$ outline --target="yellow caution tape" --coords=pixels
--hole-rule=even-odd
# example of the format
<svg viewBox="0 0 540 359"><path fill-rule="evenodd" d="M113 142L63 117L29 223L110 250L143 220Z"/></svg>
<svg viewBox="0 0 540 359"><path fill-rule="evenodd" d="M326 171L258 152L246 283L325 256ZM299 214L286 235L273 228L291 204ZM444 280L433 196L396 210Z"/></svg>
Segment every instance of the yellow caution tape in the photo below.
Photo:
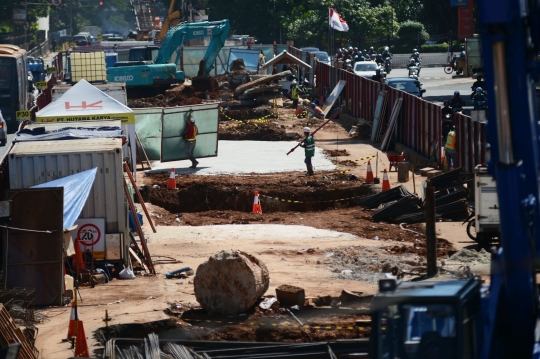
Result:
<svg viewBox="0 0 540 359"><path fill-rule="evenodd" d="M340 330L347 330L364 329L359 327L354 326L336 325L307 325L309 324L301 325L296 323L292 323L263 322L259 322L251 321L247 322L226 321L218 320L196 319L186 318L182 318L184 321L192 323L213 323L229 325L244 325L266 327L286 327L308 329Z"/></svg>
<svg viewBox="0 0 540 359"><path fill-rule="evenodd" d="M273 116L277 116L278 119L279 117L279 115L277 113L273 114L269 114L260 118L256 119L244 120L239 120L232 118L226 114L225 113L221 107L220 110L220 111L223 116L228 119L232 121L244 123L249 123L247 122L256 123L269 122L273 120L266 118Z"/></svg>
<svg viewBox="0 0 540 359"><path fill-rule="evenodd" d="M278 197L274 197L263 195L259 193L259 197L261 197L287 203L304 203L308 204L323 203L346 201L359 198L365 197L365 195L363 196L355 196L346 198L330 200L320 201L299 201L295 200L285 199Z"/></svg>

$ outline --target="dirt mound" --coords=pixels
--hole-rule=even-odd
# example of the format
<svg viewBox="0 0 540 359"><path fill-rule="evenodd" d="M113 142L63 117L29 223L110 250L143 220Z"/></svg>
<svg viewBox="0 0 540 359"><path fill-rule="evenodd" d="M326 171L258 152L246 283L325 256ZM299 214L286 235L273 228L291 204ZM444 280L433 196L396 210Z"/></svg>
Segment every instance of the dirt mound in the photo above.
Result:
<svg viewBox="0 0 540 359"><path fill-rule="evenodd" d="M232 122L220 124L219 131L219 136L220 140L244 140L267 141L282 141L291 140L286 135L286 131L280 126L270 122L264 123L258 123L248 122L246 123Z"/></svg>
<svg viewBox="0 0 540 359"><path fill-rule="evenodd" d="M179 91L174 92L170 92L165 94L161 94L154 97L128 100L128 106L131 108L140 108L163 107L183 106L201 104L202 100L197 97L189 97L185 95Z"/></svg>
<svg viewBox="0 0 540 359"><path fill-rule="evenodd" d="M491 255L486 250L482 248L479 252L475 250L471 250L465 248L455 253L449 258L448 263L450 264L454 263L474 265L489 265L491 262Z"/></svg>
<svg viewBox="0 0 540 359"><path fill-rule="evenodd" d="M348 156L350 155L347 150L324 150L325 153L330 157L337 157Z"/></svg>

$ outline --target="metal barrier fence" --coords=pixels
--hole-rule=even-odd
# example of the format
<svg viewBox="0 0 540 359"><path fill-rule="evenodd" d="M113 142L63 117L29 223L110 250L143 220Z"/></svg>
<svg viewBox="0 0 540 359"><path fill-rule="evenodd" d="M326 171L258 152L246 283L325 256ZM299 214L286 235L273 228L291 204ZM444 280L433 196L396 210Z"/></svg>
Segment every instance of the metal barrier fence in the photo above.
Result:
<svg viewBox="0 0 540 359"><path fill-rule="evenodd" d="M55 74L52 74L47 83L47 88L43 89L39 95L37 96L35 105L30 110L30 116L32 121L35 121L35 116L36 112L40 110L52 102L52 88L56 85L57 81Z"/></svg>
<svg viewBox="0 0 540 359"><path fill-rule="evenodd" d="M396 130L394 134L394 139L428 159L435 159L440 164L444 163L440 149L445 146L442 137L442 116L441 107L405 92L340 69L316 61L312 74L317 79L313 82L319 94L325 94L327 85L331 89L340 79L348 82L341 95L340 103L345 103L347 110L351 116L364 119L372 122L379 92L383 90L388 92L387 106L382 124L386 129L392 109L397 98L403 98L402 108ZM485 122L472 121L470 116L459 114L453 119L456 127L456 159L457 165L465 168L468 172L472 172L477 164L485 164ZM293 47L289 47L289 53L301 59L309 59L310 54ZM443 60L443 54L425 54L434 64Z"/></svg>

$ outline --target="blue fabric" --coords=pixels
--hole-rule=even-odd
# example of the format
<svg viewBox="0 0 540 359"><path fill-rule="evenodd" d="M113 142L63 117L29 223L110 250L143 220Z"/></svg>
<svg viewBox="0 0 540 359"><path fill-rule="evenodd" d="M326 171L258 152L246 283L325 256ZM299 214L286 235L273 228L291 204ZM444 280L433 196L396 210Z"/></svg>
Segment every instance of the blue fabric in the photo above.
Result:
<svg viewBox="0 0 540 359"><path fill-rule="evenodd" d="M65 229L72 227L82 211L93 185L97 171L97 167L92 169L88 170L72 175L35 186L30 188L41 188L64 187L64 220L63 225Z"/></svg>

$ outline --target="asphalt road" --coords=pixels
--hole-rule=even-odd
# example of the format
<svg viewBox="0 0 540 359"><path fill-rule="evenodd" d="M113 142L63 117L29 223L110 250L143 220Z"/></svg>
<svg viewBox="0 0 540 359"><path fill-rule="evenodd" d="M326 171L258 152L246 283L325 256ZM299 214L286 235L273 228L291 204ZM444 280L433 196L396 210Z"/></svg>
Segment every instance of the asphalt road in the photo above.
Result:
<svg viewBox="0 0 540 359"><path fill-rule="evenodd" d="M434 67L432 68L422 68L420 72L420 77L419 79L422 84L422 88L427 89L422 98L428 101L433 102L442 106L444 100L450 100L453 96L454 91L460 91L461 96L467 104L464 108L464 114L469 115L473 107L472 101L470 97L471 92L471 87L475 80L474 79L455 75L455 73L449 74L449 75L445 73L442 67ZM386 77L390 78L403 77L407 77L408 73L408 69L395 69Z"/></svg>

